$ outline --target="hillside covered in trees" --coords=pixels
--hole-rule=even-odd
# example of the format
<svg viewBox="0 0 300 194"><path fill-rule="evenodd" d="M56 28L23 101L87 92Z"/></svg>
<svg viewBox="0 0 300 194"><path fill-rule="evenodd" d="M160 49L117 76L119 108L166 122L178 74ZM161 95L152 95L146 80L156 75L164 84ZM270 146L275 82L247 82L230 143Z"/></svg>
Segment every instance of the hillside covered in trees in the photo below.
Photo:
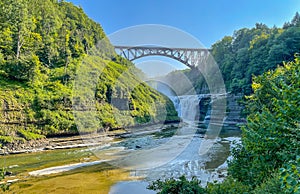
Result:
<svg viewBox="0 0 300 194"><path fill-rule="evenodd" d="M77 78L78 72L83 73L97 81L94 95L95 99L94 106L97 110L97 120L93 124L87 123L81 127L91 130L90 126L109 129L145 123L151 123L172 120L178 120L177 115L172 103L164 96L142 83L136 75L140 73L133 64L117 56L106 37L101 26L87 17L81 8L65 1L49 0L42 1L38 0L5 0L0 2L0 143L19 141L41 138L46 135L73 134L78 133L72 110L75 82ZM112 99L116 99L128 105L128 109L115 106L111 103ZM97 77L93 77L93 72L88 72L92 68L102 73ZM115 83L122 74L127 75L121 80L125 83ZM90 54L89 51L97 49L97 54ZM96 44L101 41L101 48Z"/></svg>

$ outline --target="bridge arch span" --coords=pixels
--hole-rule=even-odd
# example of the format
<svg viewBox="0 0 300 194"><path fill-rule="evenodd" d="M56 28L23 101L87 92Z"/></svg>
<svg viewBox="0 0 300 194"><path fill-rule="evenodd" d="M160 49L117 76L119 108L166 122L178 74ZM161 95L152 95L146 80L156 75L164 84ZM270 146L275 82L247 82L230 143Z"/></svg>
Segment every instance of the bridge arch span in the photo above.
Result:
<svg viewBox="0 0 300 194"><path fill-rule="evenodd" d="M210 50L209 49L201 48L169 48L163 47L141 46L136 47L124 46L114 46L117 53L130 61L133 61L140 58L150 56L163 56L171 58L178 61L191 68L194 68L204 63L208 58L210 54Z"/></svg>

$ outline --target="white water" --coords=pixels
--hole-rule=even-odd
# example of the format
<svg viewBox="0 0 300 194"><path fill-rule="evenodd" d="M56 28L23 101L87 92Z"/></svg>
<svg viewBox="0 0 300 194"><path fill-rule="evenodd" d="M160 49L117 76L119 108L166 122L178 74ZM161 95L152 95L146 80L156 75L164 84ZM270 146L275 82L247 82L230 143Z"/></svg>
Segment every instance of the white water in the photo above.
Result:
<svg viewBox="0 0 300 194"><path fill-rule="evenodd" d="M178 111L179 117L180 117L184 120L182 121L195 121L197 115L199 111L199 104L200 100L198 95L190 95L188 96L179 96L180 105L179 113Z"/></svg>
<svg viewBox="0 0 300 194"><path fill-rule="evenodd" d="M157 82L159 83L150 85L151 87L157 90L167 96L173 103L175 108L178 113L178 115L184 122L188 122L195 121L197 114L199 111L199 103L202 97L201 95L187 95L177 96L175 92L168 86L162 83Z"/></svg>
<svg viewBox="0 0 300 194"><path fill-rule="evenodd" d="M83 167L90 166L102 163L102 162L106 162L108 160L98 160L100 161L87 162L71 164L67 165L52 167L40 170L29 172L29 175L34 176L39 176L53 174L64 172L76 169L77 168Z"/></svg>

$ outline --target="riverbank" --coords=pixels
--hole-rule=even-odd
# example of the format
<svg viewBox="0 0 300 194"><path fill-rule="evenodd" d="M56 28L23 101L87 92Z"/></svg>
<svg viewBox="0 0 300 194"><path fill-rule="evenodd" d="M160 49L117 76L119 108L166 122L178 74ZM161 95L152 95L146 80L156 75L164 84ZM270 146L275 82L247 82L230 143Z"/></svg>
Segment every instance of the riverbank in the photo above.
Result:
<svg viewBox="0 0 300 194"><path fill-rule="evenodd" d="M104 132L95 133L87 134L73 135L53 137L45 138L36 140L24 141L20 142L20 141L9 143L0 149L0 155L19 154L37 152L48 150L68 149L89 147L100 146L104 146L110 144L114 139L130 137L134 135L139 135L157 132L173 126L178 127L180 123L176 121L172 123L166 124L160 123L148 125L141 125L132 127L125 129L120 129Z"/></svg>
<svg viewBox="0 0 300 194"><path fill-rule="evenodd" d="M152 128L157 128L156 131L163 130L155 126L177 126L183 123L179 120L177 120L166 124L162 122L160 123L142 124L129 127L125 129L121 128L109 131L103 130L99 130L89 134L63 134L55 136L48 136L42 139L25 141L15 141L5 144L5 147L0 148L0 155L9 154L15 154L28 153L49 150L64 149L79 148L93 146L100 146L105 144L115 138L126 138L136 134L147 134L148 131L153 132ZM244 118L242 118L240 114L243 107L238 102L242 97L239 95L226 94L222 95L221 94L214 97L210 95L197 95L197 101L191 104L194 106L199 106L199 117L201 121L199 121L199 126L203 126L197 131L204 134L209 123L234 130L239 130L238 124L243 124L246 122ZM216 120L211 113L211 101L219 98L223 98L226 97L227 107L225 114L226 116L224 120L220 121L217 120L218 123L212 123ZM223 110L215 109L215 114ZM182 98L186 100L186 96L181 96ZM177 111L180 111L177 104ZM147 130L148 127L152 130Z"/></svg>

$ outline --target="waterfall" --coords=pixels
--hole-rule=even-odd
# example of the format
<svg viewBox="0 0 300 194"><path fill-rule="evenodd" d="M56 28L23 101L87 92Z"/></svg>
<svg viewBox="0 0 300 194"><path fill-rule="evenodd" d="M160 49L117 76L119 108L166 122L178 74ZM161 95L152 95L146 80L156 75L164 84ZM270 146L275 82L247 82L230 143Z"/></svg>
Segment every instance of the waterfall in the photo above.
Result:
<svg viewBox="0 0 300 194"><path fill-rule="evenodd" d="M182 118L183 121L187 122L191 121L195 121L196 117L199 116L199 103L201 99L202 98L198 95L187 95L183 96L167 96L170 98L174 105L179 117Z"/></svg>
<svg viewBox="0 0 300 194"><path fill-rule="evenodd" d="M169 96L167 95L168 98L172 101L177 112L179 117L180 117L181 113L180 100L178 96Z"/></svg>
<svg viewBox="0 0 300 194"><path fill-rule="evenodd" d="M178 115L183 121L188 123L192 122L196 120L198 121L198 116L199 118L200 112L199 103L203 96L204 95L198 94L200 95L187 95L177 96L175 92L167 85L163 83L159 82L151 81L147 81L148 85L153 88L167 96L173 103L175 108L178 113Z"/></svg>

